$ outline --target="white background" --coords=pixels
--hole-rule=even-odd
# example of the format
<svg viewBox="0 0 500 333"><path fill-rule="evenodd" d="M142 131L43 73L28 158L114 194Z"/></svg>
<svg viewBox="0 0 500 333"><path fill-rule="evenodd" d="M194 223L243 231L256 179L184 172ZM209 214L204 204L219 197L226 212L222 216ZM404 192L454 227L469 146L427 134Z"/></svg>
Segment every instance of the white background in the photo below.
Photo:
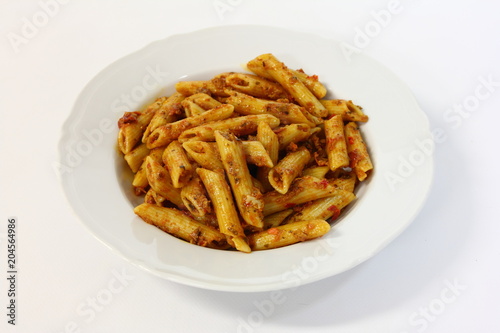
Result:
<svg viewBox="0 0 500 333"><path fill-rule="evenodd" d="M500 37L499 4L495 2L406 0L320 1L216 0L182 1L74 1L62 4L53 0L27 1L3 0L0 4L0 168L0 331L7 332L381 332L499 332L500 292L500 223L498 207L498 152L500 111ZM434 129L441 128L447 136L435 146L435 180L427 202L411 226L398 238L372 259L345 273L293 290L286 290L275 300L269 292L241 294L202 290L163 280L136 268L111 252L88 232L74 215L65 198L52 165L58 158L57 149L62 127L78 94L89 80L110 63L156 40L208 27L233 24L260 24L297 29L348 43L384 64L409 85ZM17 313L16 326L7 324L7 218L17 216L18 256ZM358 35L367 28L372 36L363 45ZM393 14L380 24L382 10L393 9ZM27 25L38 23L31 31ZM391 209L390 203L380 209ZM453 110L464 109L461 115Z"/></svg>

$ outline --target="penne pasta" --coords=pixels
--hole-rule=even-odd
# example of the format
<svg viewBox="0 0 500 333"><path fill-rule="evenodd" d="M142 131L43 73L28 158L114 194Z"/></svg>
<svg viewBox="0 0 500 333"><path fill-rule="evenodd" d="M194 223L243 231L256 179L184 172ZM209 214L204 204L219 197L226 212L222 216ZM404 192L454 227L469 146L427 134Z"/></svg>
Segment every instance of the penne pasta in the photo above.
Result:
<svg viewBox="0 0 500 333"><path fill-rule="evenodd" d="M153 204L157 205L162 207L164 202L166 199L157 193L151 188L147 191L147 192L144 198L144 203Z"/></svg>
<svg viewBox="0 0 500 333"><path fill-rule="evenodd" d="M165 165L171 177L174 188L180 188L186 185L191 179L193 173L193 169L183 148L179 141L172 141L165 149L162 158Z"/></svg>
<svg viewBox="0 0 500 333"><path fill-rule="evenodd" d="M187 117L191 117L199 115L205 112L206 110L194 102L190 100L184 100L181 104L185 112L186 116Z"/></svg>
<svg viewBox="0 0 500 333"><path fill-rule="evenodd" d="M147 144L149 148L164 146L177 139L189 129L190 129L205 123L228 118L233 114L234 108L232 105L224 104L205 112L199 115L183 119L176 122L167 124L159 127L154 131L151 134L148 139Z"/></svg>
<svg viewBox="0 0 500 333"><path fill-rule="evenodd" d="M277 135L279 144L279 149L281 150L285 149L292 143L296 143L301 142L309 138L313 134L322 130L318 127L313 127L312 129L309 125L303 124L293 124L285 126L276 129L275 131Z"/></svg>
<svg viewBox="0 0 500 333"><path fill-rule="evenodd" d="M325 178L326 175L330 170L328 166L316 166L314 167L313 167L303 170L302 175L307 176L312 176L321 179Z"/></svg>
<svg viewBox="0 0 500 333"><path fill-rule="evenodd" d="M219 152L215 144L211 142L195 141L188 141L181 144L191 158L195 160L201 167L208 169L212 171L223 172L224 167L220 158Z"/></svg>
<svg viewBox="0 0 500 333"><path fill-rule="evenodd" d="M292 73L311 91L316 98L321 99L325 97L327 93L327 89L326 88L319 80L318 76L316 75L308 75L301 69L297 70L292 70Z"/></svg>
<svg viewBox="0 0 500 333"><path fill-rule="evenodd" d="M193 216L193 219L201 223L216 229L218 230L219 226L218 225L218 221L216 216L215 213L212 212L212 213L201 216Z"/></svg>
<svg viewBox="0 0 500 333"><path fill-rule="evenodd" d="M349 121L368 122L368 116L364 114L361 107L356 105L351 101L336 99L338 100L319 100L327 110L329 116L340 115L344 121Z"/></svg>
<svg viewBox="0 0 500 333"><path fill-rule="evenodd" d="M148 182L152 189L159 194L180 208L185 208L180 195L180 189L174 187L170 176L168 172L159 162L155 161L152 157L148 156L146 159L146 174Z"/></svg>
<svg viewBox="0 0 500 333"><path fill-rule="evenodd" d="M226 235L231 243L240 251L245 252L252 252L247 242L246 236L239 220L238 214L232 198L231 191L225 179L224 175L216 172L201 168L195 170L200 177L208 193L213 205L217 218L220 232Z"/></svg>
<svg viewBox="0 0 500 333"><path fill-rule="evenodd" d="M264 229L266 230L270 228L279 226L280 225L285 221L287 217L291 215L294 211L293 209L287 209L282 211L269 215L264 218Z"/></svg>
<svg viewBox="0 0 500 333"><path fill-rule="evenodd" d="M247 166L242 147L233 135L215 131L215 137L217 145L226 174L229 180L236 203L241 216L246 223L257 229L263 229L263 217L262 212L264 205L261 192L253 185L250 173Z"/></svg>
<svg viewBox="0 0 500 333"><path fill-rule="evenodd" d="M205 110L209 110L221 105L221 103L207 94L203 93L198 93L196 94L195 94L185 98L185 100L193 102Z"/></svg>
<svg viewBox="0 0 500 333"><path fill-rule="evenodd" d="M242 145L243 152L246 158L246 162L249 164L253 164L260 167L266 167L270 168L274 166L273 162L261 142L257 141L241 141Z"/></svg>
<svg viewBox="0 0 500 333"><path fill-rule="evenodd" d="M311 157L310 153L305 147L301 147L299 150L290 153L286 156L275 166L270 170L268 176L269 182L276 191L282 194L287 193L292 182L301 173L305 166L309 161Z"/></svg>
<svg viewBox="0 0 500 333"><path fill-rule="evenodd" d="M273 166L277 163L279 155L279 142L278 137L267 123L259 123L257 131L257 140L262 143L263 146L266 150L271 160ZM268 175L270 170L272 166L268 167L263 166L258 169L257 173L257 177L266 191L272 190L273 188L269 182Z"/></svg>
<svg viewBox="0 0 500 333"><path fill-rule="evenodd" d="M258 124L261 122L265 122L269 124L272 129L279 125L279 119L271 115L265 114L260 115L256 115L237 117L209 123L192 128L184 131L179 137L179 142L185 142L189 140L202 141L215 141L214 131L225 131L233 134L239 136L251 134L256 132Z"/></svg>
<svg viewBox="0 0 500 333"><path fill-rule="evenodd" d="M315 123L309 120L304 113L303 108L293 103L285 103L266 100L253 97L252 96L237 92L233 92L226 100L226 103L233 105L237 113L244 115L271 114L279 119L281 124L287 124L296 123L300 124L304 123L315 127Z"/></svg>
<svg viewBox="0 0 500 333"><path fill-rule="evenodd" d="M271 54L264 54L255 58L254 62L261 62L267 73L276 81L283 86L284 89L302 106L313 115L319 117L324 117L328 114L326 109L313 94L299 79L293 71L292 71L275 57ZM247 65L248 69L252 70L252 65Z"/></svg>
<svg viewBox="0 0 500 333"><path fill-rule="evenodd" d="M326 139L326 151L328 158L328 162L330 170L334 171L340 168L347 167L349 164L349 158L347 153L347 149L346 142L344 134L344 127L343 122L341 116L336 115L324 122L324 127Z"/></svg>
<svg viewBox="0 0 500 333"><path fill-rule="evenodd" d="M326 179L321 180L314 177L304 176L305 177L298 178L293 182L286 194L282 194L276 191L271 191L264 194L264 204L265 202L263 213L266 216L286 209L291 208L303 203L317 199L330 196L335 195L338 190L333 187Z"/></svg>
<svg viewBox="0 0 500 333"><path fill-rule="evenodd" d="M296 70L290 69L294 76L298 78L315 96L316 98L320 99L325 97L327 93L326 87L319 81L317 75L310 76L305 74L303 70ZM254 59L247 63L247 68L259 76L273 81L273 76L268 73L265 68L264 64L256 59Z"/></svg>
<svg viewBox="0 0 500 333"><path fill-rule="evenodd" d="M211 93L215 96L218 97L224 97L228 96L228 93L232 91L232 89L227 83L227 77L232 74L234 73L232 72L224 72L226 73L221 73L213 77L210 81L213 86L215 90Z"/></svg>
<svg viewBox="0 0 500 333"><path fill-rule="evenodd" d="M120 131L118 141L120 148L124 154L128 153L140 141L143 134L156 113L164 104L169 99L166 97L159 97L154 102L149 104L141 112L125 112L123 117L119 119L118 124Z"/></svg>
<svg viewBox="0 0 500 333"><path fill-rule="evenodd" d="M139 112L126 112L123 117L119 120L118 124L119 128L118 141L118 145L122 153L126 154L133 150L140 141L144 131L153 117L154 116L154 112L143 113Z"/></svg>
<svg viewBox="0 0 500 333"><path fill-rule="evenodd" d="M150 151L145 144L140 144L135 148L128 153L124 155L124 158L132 171L132 172L136 173L139 169L143 162L144 158L148 155Z"/></svg>
<svg viewBox="0 0 500 333"><path fill-rule="evenodd" d="M175 85L176 91L183 95L188 96L200 93L211 95L220 96L227 96L226 90L230 88L226 83L226 77L232 73L222 73L207 81L180 81Z"/></svg>
<svg viewBox="0 0 500 333"><path fill-rule="evenodd" d="M279 155L279 139L275 132L274 132L269 124L265 122L261 122L258 126L257 131L257 140L260 142L267 152L274 166L277 163Z"/></svg>
<svg viewBox="0 0 500 333"><path fill-rule="evenodd" d="M306 221L299 221L276 227L271 228L257 233L251 234L248 238L250 246L253 251L271 249L277 248L320 237L326 234L330 229L329 223L323 220L310 220Z"/></svg>
<svg viewBox="0 0 500 333"><path fill-rule="evenodd" d="M211 213L211 207L208 195L199 177L195 172L195 177L192 178L190 182L185 185L181 190L181 198L184 204L189 211L193 216L200 217L204 216Z"/></svg>
<svg viewBox="0 0 500 333"><path fill-rule="evenodd" d="M288 99L289 95L283 87L277 83L268 80L262 77L256 75L240 73L232 73L226 77L226 81L227 85L240 92L256 97L274 100L281 99Z"/></svg>
<svg viewBox="0 0 500 333"><path fill-rule="evenodd" d="M136 195L138 195L146 193L146 189L149 185L146 173L146 157L142 163L139 169L135 174L132 183L133 188ZM155 148L150 151L148 156L152 158L156 162L160 163L161 161L164 148Z"/></svg>
<svg viewBox="0 0 500 333"><path fill-rule="evenodd" d="M350 121L345 127L345 135L347 139L347 150L350 162L350 167L353 169L357 176L358 180L362 181L366 179L368 172L373 169L373 165L365 144L358 127L356 123Z"/></svg>
<svg viewBox="0 0 500 333"><path fill-rule="evenodd" d="M215 93L216 89L212 82L210 81L181 81L175 84L175 88L177 92L185 96L189 96L194 94L201 93L210 94Z"/></svg>
<svg viewBox="0 0 500 333"><path fill-rule="evenodd" d="M262 193L266 192L266 190L261 182L257 179L252 176L251 178L253 186L255 187Z"/></svg>
<svg viewBox="0 0 500 333"><path fill-rule="evenodd" d="M253 251L281 247L322 236L330 230L330 224L355 198L356 186L370 175L373 165L357 123L369 120L362 109L350 100L324 99L327 94L326 86L314 75L308 75L301 69L293 71L271 54L263 54L246 63L251 73L223 72L206 80L177 82L174 94L163 96L134 112L125 112L118 122L118 147L133 174L132 185L135 195L144 196L144 203L137 206L134 211L143 220L180 239L202 246L248 253Z"/></svg>
<svg viewBox="0 0 500 333"><path fill-rule="evenodd" d="M136 172L133 179L132 184L134 190L134 194L139 196L140 195L147 193L147 188L149 185L147 178L145 166L146 164L144 161L143 164L140 169Z"/></svg>
<svg viewBox="0 0 500 333"><path fill-rule="evenodd" d="M188 242L201 246L222 249L227 247L226 238L224 234L210 227L191 218L185 214L175 209L162 207L152 204L145 203L138 206L133 211L146 222L157 227L162 230Z"/></svg>
<svg viewBox="0 0 500 333"><path fill-rule="evenodd" d="M352 172L343 172L337 175L335 179L331 180L330 183L336 188L351 192L355 192L354 191L357 181L357 177L354 171L350 171Z"/></svg>
<svg viewBox="0 0 500 333"><path fill-rule="evenodd" d="M342 190L338 190L334 195L329 197L318 199L298 209L286 222L289 223L306 220L319 219L327 220L331 218L333 220L337 219L340 214L342 209L357 197L351 192Z"/></svg>
<svg viewBox="0 0 500 333"><path fill-rule="evenodd" d="M168 123L174 122L178 119L179 115L183 113L181 101L182 103L184 96L178 93L174 93L173 95L165 99L156 111L154 115L143 134L142 138L142 142L146 143L148 139L151 134L155 129Z"/></svg>

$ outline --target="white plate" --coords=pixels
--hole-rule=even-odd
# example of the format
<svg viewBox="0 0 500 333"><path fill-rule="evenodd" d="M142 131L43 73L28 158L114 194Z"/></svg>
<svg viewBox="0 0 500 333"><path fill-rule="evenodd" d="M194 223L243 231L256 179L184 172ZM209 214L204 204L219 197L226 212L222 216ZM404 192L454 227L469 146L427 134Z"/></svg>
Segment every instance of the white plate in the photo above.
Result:
<svg viewBox="0 0 500 333"><path fill-rule="evenodd" d="M427 118L419 108L409 89L389 70L362 54L353 54L350 63L344 56L338 42L305 33L260 26L223 26L170 37L156 42L111 64L90 81L78 98L64 128L60 146L60 176L65 193L75 212L92 233L111 249L131 262L158 276L187 285L216 290L249 292L288 288L322 279L346 271L373 256L404 230L415 217L425 200L431 184L433 171L432 155L428 150L432 142ZM132 111L159 96L172 93L175 81L205 79L224 71L242 71L241 65L263 53L272 53L292 68L302 68L308 73L318 75L330 92L330 97L349 99L362 106L371 120L361 128L368 144L375 168L370 180L359 189L358 198L329 233L323 238L282 248L248 254L202 248L177 239L143 222L131 211L138 200L131 194L129 174L116 150L117 121L124 111Z"/></svg>

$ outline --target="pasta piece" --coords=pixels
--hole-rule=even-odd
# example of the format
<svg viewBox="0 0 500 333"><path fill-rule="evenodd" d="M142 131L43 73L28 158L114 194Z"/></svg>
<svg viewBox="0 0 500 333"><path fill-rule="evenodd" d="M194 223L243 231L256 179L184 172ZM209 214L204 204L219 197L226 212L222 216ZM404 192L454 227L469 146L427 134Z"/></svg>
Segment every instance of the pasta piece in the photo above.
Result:
<svg viewBox="0 0 500 333"><path fill-rule="evenodd" d="M268 167L270 168L274 166L273 162L261 142L257 141L241 141L244 155L245 155L247 163L262 167Z"/></svg>
<svg viewBox="0 0 500 333"><path fill-rule="evenodd" d="M279 119L271 115L264 114L262 115L256 115L237 117L209 123L192 128L184 131L179 137L179 142L185 142L189 140L202 141L215 141L214 131L225 131L233 134L237 136L241 136L251 134L256 132L258 124L261 122L267 122L273 129L279 125Z"/></svg>
<svg viewBox="0 0 500 333"><path fill-rule="evenodd" d="M255 74L260 77L267 79L271 81L276 82L276 81L270 73L266 70L262 61L258 60L258 58L255 58L246 63L246 67L247 69Z"/></svg>
<svg viewBox="0 0 500 333"><path fill-rule="evenodd" d="M287 148L289 144L301 142L309 138L313 134L321 130L319 127L315 127L311 128L309 125L303 124L293 124L278 128L275 132L277 135L279 143L279 151Z"/></svg>
<svg viewBox="0 0 500 333"><path fill-rule="evenodd" d="M185 185L181 190L181 198L184 204L191 214L197 217L201 217L211 213L211 208L207 193L200 179L195 172L196 176L192 178L190 182Z"/></svg>
<svg viewBox="0 0 500 333"><path fill-rule="evenodd" d="M269 124L265 122L261 122L263 123L259 123L257 131L257 139L263 146L266 150L274 166L277 163L279 155L279 139L276 133L274 132Z"/></svg>
<svg viewBox="0 0 500 333"><path fill-rule="evenodd" d="M239 220L238 214L232 198L231 191L225 179L224 175L216 172L201 168L197 168L196 171L205 186L213 205L217 218L220 232L226 235L231 243L233 243L237 250L248 253L252 251L248 245L246 236Z"/></svg>
<svg viewBox="0 0 500 333"><path fill-rule="evenodd" d="M216 229L218 230L219 226L218 225L217 217L216 217L215 213L212 212L212 213L201 216L193 216L193 220L194 219L199 222Z"/></svg>
<svg viewBox="0 0 500 333"><path fill-rule="evenodd" d="M135 174L132 184L135 194L138 195L146 193L146 189L149 184L146 173L146 157L142 163L139 169ZM152 158L155 162L161 163L162 157L163 152L164 148L155 148L150 151L148 156Z"/></svg>
<svg viewBox="0 0 500 333"><path fill-rule="evenodd" d="M302 171L305 166L309 161L311 157L310 153L305 147L301 147L299 150L290 153L286 156L275 166L270 170L268 178L270 183L276 191L282 194L287 193L292 182Z"/></svg>
<svg viewBox="0 0 500 333"><path fill-rule="evenodd" d="M155 205L163 207L163 203L166 199L157 193L152 189L150 188L147 192L144 198L144 203L155 204Z"/></svg>
<svg viewBox="0 0 500 333"><path fill-rule="evenodd" d="M152 133L148 139L147 144L149 148L164 146L177 139L189 129L206 123L229 118L233 113L234 107L228 104L224 104L205 112L199 115L183 119L176 122L167 124L159 127Z"/></svg>
<svg viewBox="0 0 500 333"><path fill-rule="evenodd" d="M264 218L264 230L274 227L276 227L283 223L287 217L291 215L294 211L293 209L288 209L269 215Z"/></svg>
<svg viewBox="0 0 500 333"><path fill-rule="evenodd" d="M189 182L191 178L193 173L193 169L183 148L181 144L177 141L173 141L165 148L162 158L164 163L170 174L172 181L174 187L179 188L183 187Z"/></svg>
<svg viewBox="0 0 500 333"><path fill-rule="evenodd" d="M262 143L263 147L265 148L273 164L273 167L277 163L279 155L279 142L278 137L267 123L259 123L257 131L257 140ZM272 167L261 167L258 169L257 176L258 180L261 182L266 191L266 192L273 189L269 182L268 175Z"/></svg>
<svg viewBox="0 0 500 333"><path fill-rule="evenodd" d="M154 130L159 127L177 120L182 111L181 103L185 97L178 93L174 93L173 95L165 99L154 115L143 134L142 138L142 142L146 143L149 137Z"/></svg>
<svg viewBox="0 0 500 333"><path fill-rule="evenodd" d="M351 192L354 192L355 186L357 181L357 177L355 173L352 171L350 172L343 172L339 174L336 178L330 181L331 184L336 188Z"/></svg>
<svg viewBox="0 0 500 333"><path fill-rule="evenodd" d="M162 159L165 147L160 147L152 149L151 149L149 154L148 156L152 158L155 161L159 163L162 163Z"/></svg>
<svg viewBox="0 0 500 333"><path fill-rule="evenodd" d="M140 168L135 174L132 183L135 195L141 195L147 192L146 190L149 184L147 178L145 164L146 166L146 162L144 161L142 166Z"/></svg>
<svg viewBox="0 0 500 333"><path fill-rule="evenodd" d="M211 94L215 92L216 88L210 80L206 81L181 81L176 83L175 88L177 92L185 96L188 96L199 93Z"/></svg>
<svg viewBox="0 0 500 333"><path fill-rule="evenodd" d="M120 149L123 154L126 154L133 150L139 141L140 142L142 136L144 131L148 125L154 115L154 112L143 113L139 112L125 112L124 116L119 120L118 124L119 128L118 141L118 145Z"/></svg>
<svg viewBox="0 0 500 333"><path fill-rule="evenodd" d="M223 165L230 183L237 206L241 216L246 223L258 229L263 229L263 217L262 212L264 205L262 194L257 188L253 186L252 181L244 155L242 147L233 135L215 131L215 137Z"/></svg>
<svg viewBox="0 0 500 333"><path fill-rule="evenodd" d="M301 69L297 70L292 70L292 72L309 90L313 93L316 98L321 99L325 97L327 93L327 90L325 86L318 80L318 76L316 75L308 75Z"/></svg>
<svg viewBox="0 0 500 333"><path fill-rule="evenodd" d="M145 144L141 144L128 153L124 155L124 158L132 171L132 172L136 173L139 169L143 162L144 158L148 155L150 151Z"/></svg>
<svg viewBox="0 0 500 333"><path fill-rule="evenodd" d="M326 179L321 180L314 177L304 176L304 177L296 179L292 184L286 194L282 194L276 191L268 192L264 194L264 204L265 202L263 213L266 216L295 206L303 203L324 197L335 195L338 190L333 187Z"/></svg>
<svg viewBox="0 0 500 333"><path fill-rule="evenodd" d="M181 209L185 208L180 194L180 189L174 187L170 176L167 170L158 162L154 161L152 157L148 156L146 159L146 174L148 182L151 187L156 192L174 204Z"/></svg>
<svg viewBox="0 0 500 333"><path fill-rule="evenodd" d="M162 207L152 204L145 203L138 206L133 211L146 222L159 228L164 231L188 242L201 246L220 249L227 248L226 238L224 234L206 225L195 220L178 210L170 208Z"/></svg>
<svg viewBox="0 0 500 333"><path fill-rule="evenodd" d="M353 169L357 176L358 180L362 181L366 179L368 172L373 169L373 165L370 157L368 153L367 148L356 123L350 121L345 127L345 136L347 139L347 150L350 162L350 167Z"/></svg>
<svg viewBox="0 0 500 333"><path fill-rule="evenodd" d="M245 115L270 114L280 119L280 124L285 124L297 123L299 124L304 123L315 127L315 123L311 121L304 115L303 108L293 103L285 103L270 101L253 97L252 96L237 92L233 92L226 101L226 103L233 105L237 113Z"/></svg>
<svg viewBox="0 0 500 333"><path fill-rule="evenodd" d="M226 77L232 73L222 73L207 81L181 81L176 83L175 87L178 92L186 96L193 95L199 93L204 93L209 95L222 96L228 96L226 91L229 87L226 83Z"/></svg>
<svg viewBox="0 0 500 333"><path fill-rule="evenodd" d="M305 176L312 176L321 179L325 178L325 176L329 171L330 170L328 166L315 166L317 167L313 167L303 170L302 174Z"/></svg>
<svg viewBox="0 0 500 333"><path fill-rule="evenodd" d="M251 178L253 186L255 187L262 193L266 192L266 191L262 183L257 179L252 176Z"/></svg>
<svg viewBox="0 0 500 333"><path fill-rule="evenodd" d="M326 109L313 94L285 64L279 61L276 57L271 54L264 54L257 57L254 61L262 62L265 70L272 76L274 80L281 84L286 91L302 106L313 115L317 117L324 117L328 114ZM252 70L251 66L248 65L249 69Z"/></svg>
<svg viewBox="0 0 500 333"><path fill-rule="evenodd" d="M215 76L210 80L215 90L212 94L218 97L224 97L228 96L228 92L232 92L232 88L227 84L227 77L232 74L234 73L232 72L225 72L219 74Z"/></svg>
<svg viewBox="0 0 500 333"><path fill-rule="evenodd" d="M335 100L319 100L327 110L329 116L340 115L344 121L352 121L367 122L369 118L363 112L361 107L356 105L351 101L342 100L339 99Z"/></svg>
<svg viewBox="0 0 500 333"><path fill-rule="evenodd" d="M325 97L327 93L326 87L319 81L317 75L308 76L303 70L296 70L290 69L294 76L295 76L314 94L316 98L320 99ZM254 73L261 77L273 80L273 76L268 73L265 68L262 62L255 59L247 63L247 68Z"/></svg>
<svg viewBox="0 0 500 333"><path fill-rule="evenodd" d="M186 115L186 117L190 117L199 115L206 111L206 110L194 102L186 99L181 103Z"/></svg>
<svg viewBox="0 0 500 333"><path fill-rule="evenodd" d="M341 116L336 115L324 122L324 126L326 139L326 150L328 157L328 162L330 170L334 171L340 168L349 166L349 160L344 132L344 127L343 122Z"/></svg>
<svg viewBox="0 0 500 333"><path fill-rule="evenodd" d="M215 144L211 142L193 141L187 141L182 144L183 147L189 155L192 158L201 166L212 171L223 172L224 167L220 158L219 152Z"/></svg>
<svg viewBox="0 0 500 333"><path fill-rule="evenodd" d="M256 75L240 73L234 73L226 76L226 83L234 89L238 91L255 97L269 99L274 100L281 99L285 99L289 98L289 96L285 89L280 85L274 82L268 80L262 77Z"/></svg>
<svg viewBox="0 0 500 333"><path fill-rule="evenodd" d="M320 219L327 220L331 218L334 220L340 215L341 210L357 197L351 192L339 190L334 195L329 197L318 199L310 203L304 205L304 207L296 212L288 219L287 223L290 223L298 221Z"/></svg>
<svg viewBox="0 0 500 333"><path fill-rule="evenodd" d="M198 93L185 98L187 99L186 100L194 102L196 104L201 107L205 110L209 110L221 105L221 103L207 94L203 93Z"/></svg>
<svg viewBox="0 0 500 333"><path fill-rule="evenodd" d="M249 235L248 239L251 249L255 251L260 250L273 249L320 237L326 234L330 229L329 223L323 220L309 220L307 221L300 221L272 228L256 233Z"/></svg>

